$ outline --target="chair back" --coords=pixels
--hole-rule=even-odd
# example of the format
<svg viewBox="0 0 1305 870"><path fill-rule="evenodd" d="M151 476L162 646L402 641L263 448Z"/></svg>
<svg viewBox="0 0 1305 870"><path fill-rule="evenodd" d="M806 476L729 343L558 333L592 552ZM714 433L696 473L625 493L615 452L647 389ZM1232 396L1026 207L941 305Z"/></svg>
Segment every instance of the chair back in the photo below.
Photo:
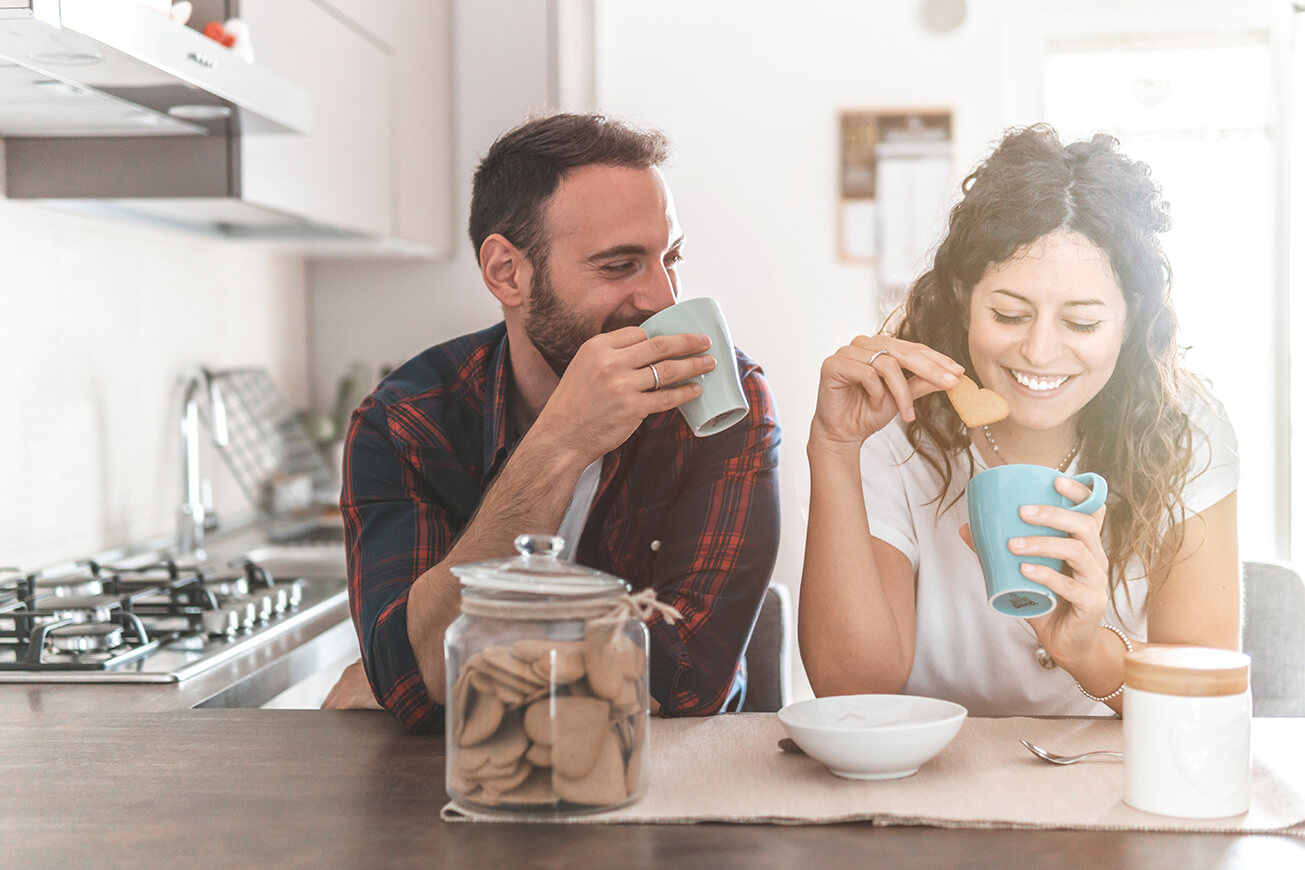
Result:
<svg viewBox="0 0 1305 870"><path fill-rule="evenodd" d="M792 608L789 590L781 584L772 582L766 592L751 636L745 652L745 661L748 675L747 690L740 712L776 712L789 701L791 654L789 640Z"/></svg>
<svg viewBox="0 0 1305 870"><path fill-rule="evenodd" d="M1243 567L1244 590L1243 649L1251 657L1251 689L1255 716L1286 717L1305 717L1305 581L1290 565L1274 562L1244 562Z"/></svg>

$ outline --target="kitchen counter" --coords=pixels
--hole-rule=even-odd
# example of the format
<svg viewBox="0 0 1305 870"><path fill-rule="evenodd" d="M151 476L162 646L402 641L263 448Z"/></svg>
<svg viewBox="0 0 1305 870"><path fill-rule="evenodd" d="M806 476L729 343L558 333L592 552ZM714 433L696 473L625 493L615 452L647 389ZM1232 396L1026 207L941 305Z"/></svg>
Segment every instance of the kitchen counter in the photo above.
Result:
<svg viewBox="0 0 1305 870"><path fill-rule="evenodd" d="M1157 868L1164 867L1300 866L1305 845L1296 838L1099 832L966 830L915 827L711 825L495 825L442 822L444 758L440 737L408 735L385 713L208 709L165 713L0 713L6 751L0 754L0 851L7 866L533 867L714 867L973 866Z"/></svg>

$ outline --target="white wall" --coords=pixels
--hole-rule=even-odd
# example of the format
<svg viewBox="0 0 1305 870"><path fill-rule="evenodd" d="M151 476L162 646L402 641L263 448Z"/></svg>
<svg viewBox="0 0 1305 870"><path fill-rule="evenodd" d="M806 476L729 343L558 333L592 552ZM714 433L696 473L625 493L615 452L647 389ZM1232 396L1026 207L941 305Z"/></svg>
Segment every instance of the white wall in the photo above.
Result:
<svg viewBox="0 0 1305 870"><path fill-rule="evenodd" d="M654 3L599 0L597 94L603 109L659 126L672 137L676 150L668 175L687 242L682 273L686 295L713 295L721 301L738 343L763 364L776 395L786 433L781 456L783 527L776 577L798 590L805 530L803 515L808 492L805 448L821 360L857 334L874 332L880 325L872 266L840 263L836 247L838 123L840 109L950 108L954 113L957 180L1002 129L1004 91L1026 100L1018 83L1008 84L1003 43L1008 25L1003 2L971 0L968 18L960 29L943 37L926 34L916 21L916 3L885 2L796 4L772 0L735 4L671 0ZM794 688L806 687L799 667Z"/></svg>
<svg viewBox="0 0 1305 870"><path fill-rule="evenodd" d="M252 247L212 241L180 233L61 213L37 205L0 201L0 472L0 565L15 564L28 570L174 531L181 484L176 378L187 365L263 365L296 405L305 402L308 388L307 295L302 260ZM214 477L214 503L220 515L249 514L251 507L210 451L203 456Z"/></svg>

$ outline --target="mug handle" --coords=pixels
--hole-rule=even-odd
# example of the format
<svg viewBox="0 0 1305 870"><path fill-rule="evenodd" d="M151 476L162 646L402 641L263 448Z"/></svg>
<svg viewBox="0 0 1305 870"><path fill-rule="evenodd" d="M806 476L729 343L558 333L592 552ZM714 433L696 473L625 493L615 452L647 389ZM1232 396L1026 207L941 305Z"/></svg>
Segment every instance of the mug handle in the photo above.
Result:
<svg viewBox="0 0 1305 870"><path fill-rule="evenodd" d="M1071 506L1071 510L1087 514L1092 514L1101 508L1105 503L1108 490L1106 480L1097 473L1088 472L1072 476L1071 479L1091 488L1091 495L1081 503Z"/></svg>

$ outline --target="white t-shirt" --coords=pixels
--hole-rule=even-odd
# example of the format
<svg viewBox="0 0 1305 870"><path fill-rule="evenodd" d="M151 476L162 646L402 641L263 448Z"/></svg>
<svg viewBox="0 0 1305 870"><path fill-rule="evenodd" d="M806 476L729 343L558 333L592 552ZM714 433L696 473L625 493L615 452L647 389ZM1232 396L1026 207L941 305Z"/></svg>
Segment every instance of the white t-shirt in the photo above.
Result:
<svg viewBox="0 0 1305 870"><path fill-rule="evenodd" d="M601 477L602 457L588 464L579 478L566 512L559 526L557 535L564 539L564 546L559 558L565 561L574 561L580 538L587 522Z"/></svg>
<svg viewBox="0 0 1305 870"><path fill-rule="evenodd" d="M959 455L954 459L952 489L943 505L962 495L938 517L935 498L942 480L913 449L899 418L866 441L861 454L862 480L871 534L902 552L913 566L916 579L916 639L913 665L903 693L943 698L965 705L972 715L1107 715L1112 711L1080 694L1071 676L1062 669L1045 670L1036 660L1037 639L1026 621L998 614L988 607L979 559L959 536L959 527L969 520L964 492L969 467ZM1186 486L1182 499L1186 517L1204 511L1237 489L1239 469L1235 434L1221 405L1192 401L1187 408L1194 430L1193 470L1206 469ZM1105 618L1136 639L1145 640L1145 580L1136 559L1125 572L1131 603L1119 588ZM971 447L977 473L988 468L977 450Z"/></svg>

